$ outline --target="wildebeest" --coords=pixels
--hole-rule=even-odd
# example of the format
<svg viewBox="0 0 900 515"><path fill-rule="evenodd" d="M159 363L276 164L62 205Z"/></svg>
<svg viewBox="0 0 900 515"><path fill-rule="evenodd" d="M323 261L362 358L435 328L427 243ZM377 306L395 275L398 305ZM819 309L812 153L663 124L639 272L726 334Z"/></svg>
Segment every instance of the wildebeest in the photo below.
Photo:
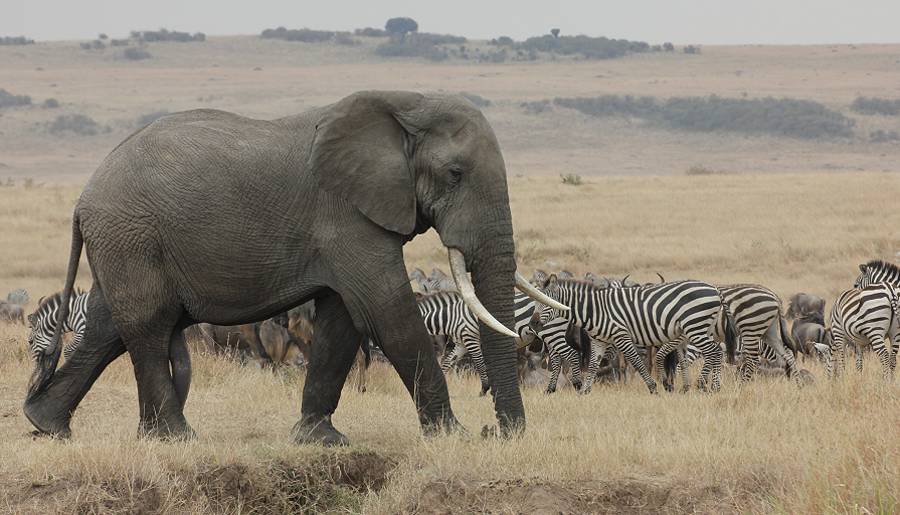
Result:
<svg viewBox="0 0 900 515"><path fill-rule="evenodd" d="M789 319L800 319L812 322L816 322L824 325L824 316L825 300L815 295L804 293L798 293L790 297L789 302L789 306L784 316Z"/></svg>
<svg viewBox="0 0 900 515"><path fill-rule="evenodd" d="M4 301L0 301L0 320L2 320L11 323L17 323L25 324L24 317L24 309L22 305L14 304Z"/></svg>

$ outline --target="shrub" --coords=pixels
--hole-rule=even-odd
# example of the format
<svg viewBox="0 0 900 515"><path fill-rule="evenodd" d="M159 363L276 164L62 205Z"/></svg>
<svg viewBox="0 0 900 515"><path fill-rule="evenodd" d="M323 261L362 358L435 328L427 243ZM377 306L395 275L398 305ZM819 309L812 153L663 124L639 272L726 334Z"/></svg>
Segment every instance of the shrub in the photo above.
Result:
<svg viewBox="0 0 900 515"><path fill-rule="evenodd" d="M102 40L106 40L108 39L108 35L104 33L100 33L98 36L98 39Z"/></svg>
<svg viewBox="0 0 900 515"><path fill-rule="evenodd" d="M96 121L89 117L81 114L72 114L68 115L58 115L48 128L49 132L57 135L68 132L80 135L95 135L101 132L102 128ZM108 132L109 128L104 130Z"/></svg>
<svg viewBox="0 0 900 515"><path fill-rule="evenodd" d="M700 46L688 45L683 48L683 52L686 54L699 54L701 53Z"/></svg>
<svg viewBox="0 0 900 515"><path fill-rule="evenodd" d="M872 97L857 97L851 105L851 109L858 113L866 115L887 115L894 116L900 114L900 99L892 99Z"/></svg>
<svg viewBox="0 0 900 515"><path fill-rule="evenodd" d="M10 93L4 89L0 88L0 108L26 106L32 103L30 96L24 95L15 95Z"/></svg>
<svg viewBox="0 0 900 515"><path fill-rule="evenodd" d="M607 95L593 98L558 98L553 101L556 106L574 109L591 116L629 116L643 119L653 124L668 128L704 132L726 131L753 134L769 134L811 139L822 137L847 137L852 135L853 120L814 101L783 98L743 99L708 97L687 97L673 98L660 102L650 97L635 98L630 96Z"/></svg>
<svg viewBox="0 0 900 515"><path fill-rule="evenodd" d="M123 50L122 56L128 60L143 60L152 58L152 55L146 50L142 48L138 47L129 47Z"/></svg>
<svg viewBox="0 0 900 515"><path fill-rule="evenodd" d="M0 46L13 46L35 44L34 40L26 38L23 36L9 37L11 36L4 36L0 38Z"/></svg>
<svg viewBox="0 0 900 515"><path fill-rule="evenodd" d="M170 113L166 110L157 110L144 114L140 116L136 119L136 127L143 127Z"/></svg>
<svg viewBox="0 0 900 515"><path fill-rule="evenodd" d="M51 108L49 109L57 108L61 105L60 104L57 99L53 98L47 98L42 104L44 108Z"/></svg>
<svg viewBox="0 0 900 515"><path fill-rule="evenodd" d="M575 186L579 186L583 184L583 181L581 176L577 174L573 174L560 174L561 180L563 184Z"/></svg>
<svg viewBox="0 0 900 515"><path fill-rule="evenodd" d="M111 39L110 42L110 46L115 47L126 46L130 43L130 39Z"/></svg>
<svg viewBox="0 0 900 515"><path fill-rule="evenodd" d="M293 29L289 30L284 27L279 27L275 29L267 29L261 32L261 37L265 39L282 39L288 41L296 41L308 43L314 43L328 41L335 37L335 32L331 31L324 31L308 29Z"/></svg>
<svg viewBox="0 0 900 515"><path fill-rule="evenodd" d="M385 30L371 27L366 27L361 29L355 29L354 32L355 35L365 37L385 37L390 34Z"/></svg>
<svg viewBox="0 0 900 515"><path fill-rule="evenodd" d="M675 49L673 44L670 42L665 42L663 45L663 50L667 52L674 52Z"/></svg>
<svg viewBox="0 0 900 515"><path fill-rule="evenodd" d="M511 47L515 45L515 43L513 39L507 36L501 36L491 40L490 44L497 46L507 46Z"/></svg>
<svg viewBox="0 0 900 515"><path fill-rule="evenodd" d="M351 37L349 33L345 33L341 32L334 35L334 42L339 45L346 46L356 46L361 44L361 42Z"/></svg>
<svg viewBox="0 0 900 515"><path fill-rule="evenodd" d="M685 170L685 175L693 176L712 175L718 175L723 173L723 172L712 169L702 165L694 165Z"/></svg>
<svg viewBox="0 0 900 515"><path fill-rule="evenodd" d="M611 39L604 37L591 37L582 35L576 36L565 36L555 37L550 35L535 37L530 37L516 47L528 51L537 51L565 55L581 55L589 59L606 59L622 57L630 53L645 52L650 49L649 45L645 42L620 39Z"/></svg>
<svg viewBox="0 0 900 515"><path fill-rule="evenodd" d="M204 33L198 32L192 35L190 33L177 31L170 31L164 28L157 31L131 31L131 38L146 42L165 42L169 41L178 42L200 42L205 41L206 37Z"/></svg>
<svg viewBox="0 0 900 515"><path fill-rule="evenodd" d="M449 52L440 45L458 44L465 43L467 39L458 36L423 33L413 33L402 39L395 36L389 41L378 46L375 50L376 54L385 57L423 57L435 61L446 60L449 56Z"/></svg>
<svg viewBox="0 0 900 515"><path fill-rule="evenodd" d="M551 35L555 38L558 38L560 33L560 29L558 28L552 28L550 31Z"/></svg>
<svg viewBox="0 0 900 515"><path fill-rule="evenodd" d="M891 130L887 131L881 130L877 130L870 133L870 141L874 143L883 143L900 141L900 134L896 131Z"/></svg>
<svg viewBox="0 0 900 515"><path fill-rule="evenodd" d="M481 108L488 107L492 104L491 101L479 95L473 93L465 92L460 92L459 95L465 98L471 102L477 107Z"/></svg>
<svg viewBox="0 0 900 515"><path fill-rule="evenodd" d="M521 106L527 114L540 114L546 111L551 110L552 106L551 102L548 100L539 100L541 101L523 102L519 105Z"/></svg>
<svg viewBox="0 0 900 515"><path fill-rule="evenodd" d="M507 60L508 54L506 49L501 49L481 55L480 60L493 63L502 63Z"/></svg>
<svg viewBox="0 0 900 515"><path fill-rule="evenodd" d="M411 18L405 17L397 17L388 19L385 25L385 29L388 33L403 36L409 33L418 31L418 23Z"/></svg>

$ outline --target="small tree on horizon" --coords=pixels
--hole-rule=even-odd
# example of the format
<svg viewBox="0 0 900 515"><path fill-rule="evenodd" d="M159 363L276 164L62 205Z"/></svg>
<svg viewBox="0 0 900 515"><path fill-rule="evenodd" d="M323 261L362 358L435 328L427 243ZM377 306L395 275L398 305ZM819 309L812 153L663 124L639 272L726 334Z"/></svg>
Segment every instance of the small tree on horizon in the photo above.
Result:
<svg viewBox="0 0 900 515"><path fill-rule="evenodd" d="M418 24L414 19L406 17L397 17L388 19L385 25L385 30L392 35L400 35L401 40L405 40L406 34L412 32L416 32L418 29Z"/></svg>
<svg viewBox="0 0 900 515"><path fill-rule="evenodd" d="M558 28L552 28L551 31L550 31L554 38L558 38L560 33L560 29Z"/></svg>

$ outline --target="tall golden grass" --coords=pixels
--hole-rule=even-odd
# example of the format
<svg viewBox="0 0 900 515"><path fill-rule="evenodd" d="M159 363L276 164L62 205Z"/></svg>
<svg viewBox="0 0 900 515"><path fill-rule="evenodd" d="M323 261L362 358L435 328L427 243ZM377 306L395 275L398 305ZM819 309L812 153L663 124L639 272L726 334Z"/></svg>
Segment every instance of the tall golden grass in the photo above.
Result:
<svg viewBox="0 0 900 515"><path fill-rule="evenodd" d="M900 439L900 399L897 384L881 382L878 363L868 360L862 376L851 370L838 382L828 382L817 365L806 362L818 381L802 390L782 379L761 378L743 386L727 375L722 393L650 396L640 381L598 388L588 397L566 390L547 397L540 387L524 389L529 428L521 438L509 441L481 440L478 430L494 420L490 400L478 397L477 379L452 375L448 378L455 412L471 434L422 438L410 398L389 366L375 364L366 394L347 387L334 421L353 441L351 449L333 450L292 445L288 431L298 415L303 374L295 370L275 374L208 356L196 356L194 383L185 414L200 436L192 442L169 443L136 439L136 390L130 363L121 358L105 372L76 413L71 442L32 439L20 408L30 366L24 347L26 329L0 325L0 511L41 513L82 511L281 512L295 510L387 513L404 512L567 512L654 511L840 513L888 513L900 510ZM537 267L653 279L655 270L672 279L691 277L716 282L760 282L783 296L802 290L830 298L853 283L857 263L873 258L892 259L900 247L900 210L896 209L900 181L894 174L645 177L588 179L582 186L562 185L556 177L512 177L509 184L521 270ZM69 217L78 188L68 187L0 188L0 292L27 287L34 299L61 288L69 242ZM447 256L433 233L407 245L409 266L445 266ZM90 286L89 271L83 266L78 284Z"/></svg>

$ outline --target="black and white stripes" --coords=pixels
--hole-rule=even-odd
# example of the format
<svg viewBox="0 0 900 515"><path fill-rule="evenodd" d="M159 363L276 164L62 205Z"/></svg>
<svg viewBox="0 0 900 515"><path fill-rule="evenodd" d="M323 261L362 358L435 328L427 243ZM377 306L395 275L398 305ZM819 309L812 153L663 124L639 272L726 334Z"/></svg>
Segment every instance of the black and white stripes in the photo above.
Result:
<svg viewBox="0 0 900 515"><path fill-rule="evenodd" d="M61 301L62 293L59 292L40 300L38 308L27 318L31 329L28 338L28 345L33 359L37 359L45 350L52 341L57 322ZM83 341L86 321L87 304L90 292L75 290L70 297L68 315L63 322L62 333L73 332L74 337L71 343L63 350L63 354L67 360Z"/></svg>

